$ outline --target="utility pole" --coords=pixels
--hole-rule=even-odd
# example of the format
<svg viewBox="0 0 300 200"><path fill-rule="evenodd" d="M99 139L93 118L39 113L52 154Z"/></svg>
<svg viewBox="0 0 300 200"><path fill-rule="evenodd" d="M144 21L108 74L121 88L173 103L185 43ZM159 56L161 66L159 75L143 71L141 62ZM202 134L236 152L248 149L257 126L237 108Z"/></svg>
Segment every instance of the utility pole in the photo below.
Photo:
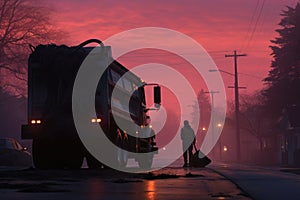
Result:
<svg viewBox="0 0 300 200"><path fill-rule="evenodd" d="M237 61L237 57L246 56L248 55L244 54L237 54L236 50L234 50L234 54L229 55L225 55L225 57L234 57L234 74L235 80L234 84L235 94L235 108L236 126L236 140L237 161L241 161L241 157L240 138L240 132L239 115L239 91L238 78Z"/></svg>

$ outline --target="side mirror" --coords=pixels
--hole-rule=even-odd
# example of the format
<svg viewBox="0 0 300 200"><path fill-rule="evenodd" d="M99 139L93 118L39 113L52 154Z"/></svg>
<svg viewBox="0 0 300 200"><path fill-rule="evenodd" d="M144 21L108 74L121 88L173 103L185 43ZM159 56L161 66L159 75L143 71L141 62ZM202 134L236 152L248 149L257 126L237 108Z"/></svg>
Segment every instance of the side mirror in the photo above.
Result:
<svg viewBox="0 0 300 200"><path fill-rule="evenodd" d="M154 89L154 103L160 105L161 103L161 90L160 86L155 86Z"/></svg>

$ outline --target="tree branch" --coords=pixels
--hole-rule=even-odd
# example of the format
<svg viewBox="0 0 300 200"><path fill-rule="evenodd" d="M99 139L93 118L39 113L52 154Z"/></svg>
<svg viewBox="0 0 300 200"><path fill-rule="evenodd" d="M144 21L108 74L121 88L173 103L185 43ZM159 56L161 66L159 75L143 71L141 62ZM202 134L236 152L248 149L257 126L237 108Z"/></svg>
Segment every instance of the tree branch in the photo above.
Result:
<svg viewBox="0 0 300 200"><path fill-rule="evenodd" d="M4 69L9 71L13 73L22 74L26 74L24 72L20 72L20 71L6 66L2 65L1 64L0 69Z"/></svg>

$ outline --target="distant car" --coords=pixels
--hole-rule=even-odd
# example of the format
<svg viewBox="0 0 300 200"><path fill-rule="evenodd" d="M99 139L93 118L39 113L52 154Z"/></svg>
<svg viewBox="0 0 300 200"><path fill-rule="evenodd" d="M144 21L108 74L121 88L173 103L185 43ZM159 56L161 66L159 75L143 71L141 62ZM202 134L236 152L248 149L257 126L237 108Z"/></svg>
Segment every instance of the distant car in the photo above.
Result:
<svg viewBox="0 0 300 200"><path fill-rule="evenodd" d="M19 167L31 167L32 165L32 157L27 148L22 146L16 139L10 138L6 138L4 139L0 139L0 166Z"/></svg>

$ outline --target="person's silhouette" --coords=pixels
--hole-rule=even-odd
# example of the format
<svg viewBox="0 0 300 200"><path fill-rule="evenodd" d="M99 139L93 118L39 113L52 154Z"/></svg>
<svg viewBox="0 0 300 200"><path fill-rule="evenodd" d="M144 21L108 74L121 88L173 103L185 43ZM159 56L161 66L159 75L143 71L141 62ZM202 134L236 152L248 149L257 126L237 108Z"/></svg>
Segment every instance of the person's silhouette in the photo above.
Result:
<svg viewBox="0 0 300 200"><path fill-rule="evenodd" d="M189 121L187 120L184 121L184 126L181 130L181 136L183 151L184 162L184 166L182 167L186 167L191 166L191 161L193 146L196 143L194 131L193 130L189 124Z"/></svg>

